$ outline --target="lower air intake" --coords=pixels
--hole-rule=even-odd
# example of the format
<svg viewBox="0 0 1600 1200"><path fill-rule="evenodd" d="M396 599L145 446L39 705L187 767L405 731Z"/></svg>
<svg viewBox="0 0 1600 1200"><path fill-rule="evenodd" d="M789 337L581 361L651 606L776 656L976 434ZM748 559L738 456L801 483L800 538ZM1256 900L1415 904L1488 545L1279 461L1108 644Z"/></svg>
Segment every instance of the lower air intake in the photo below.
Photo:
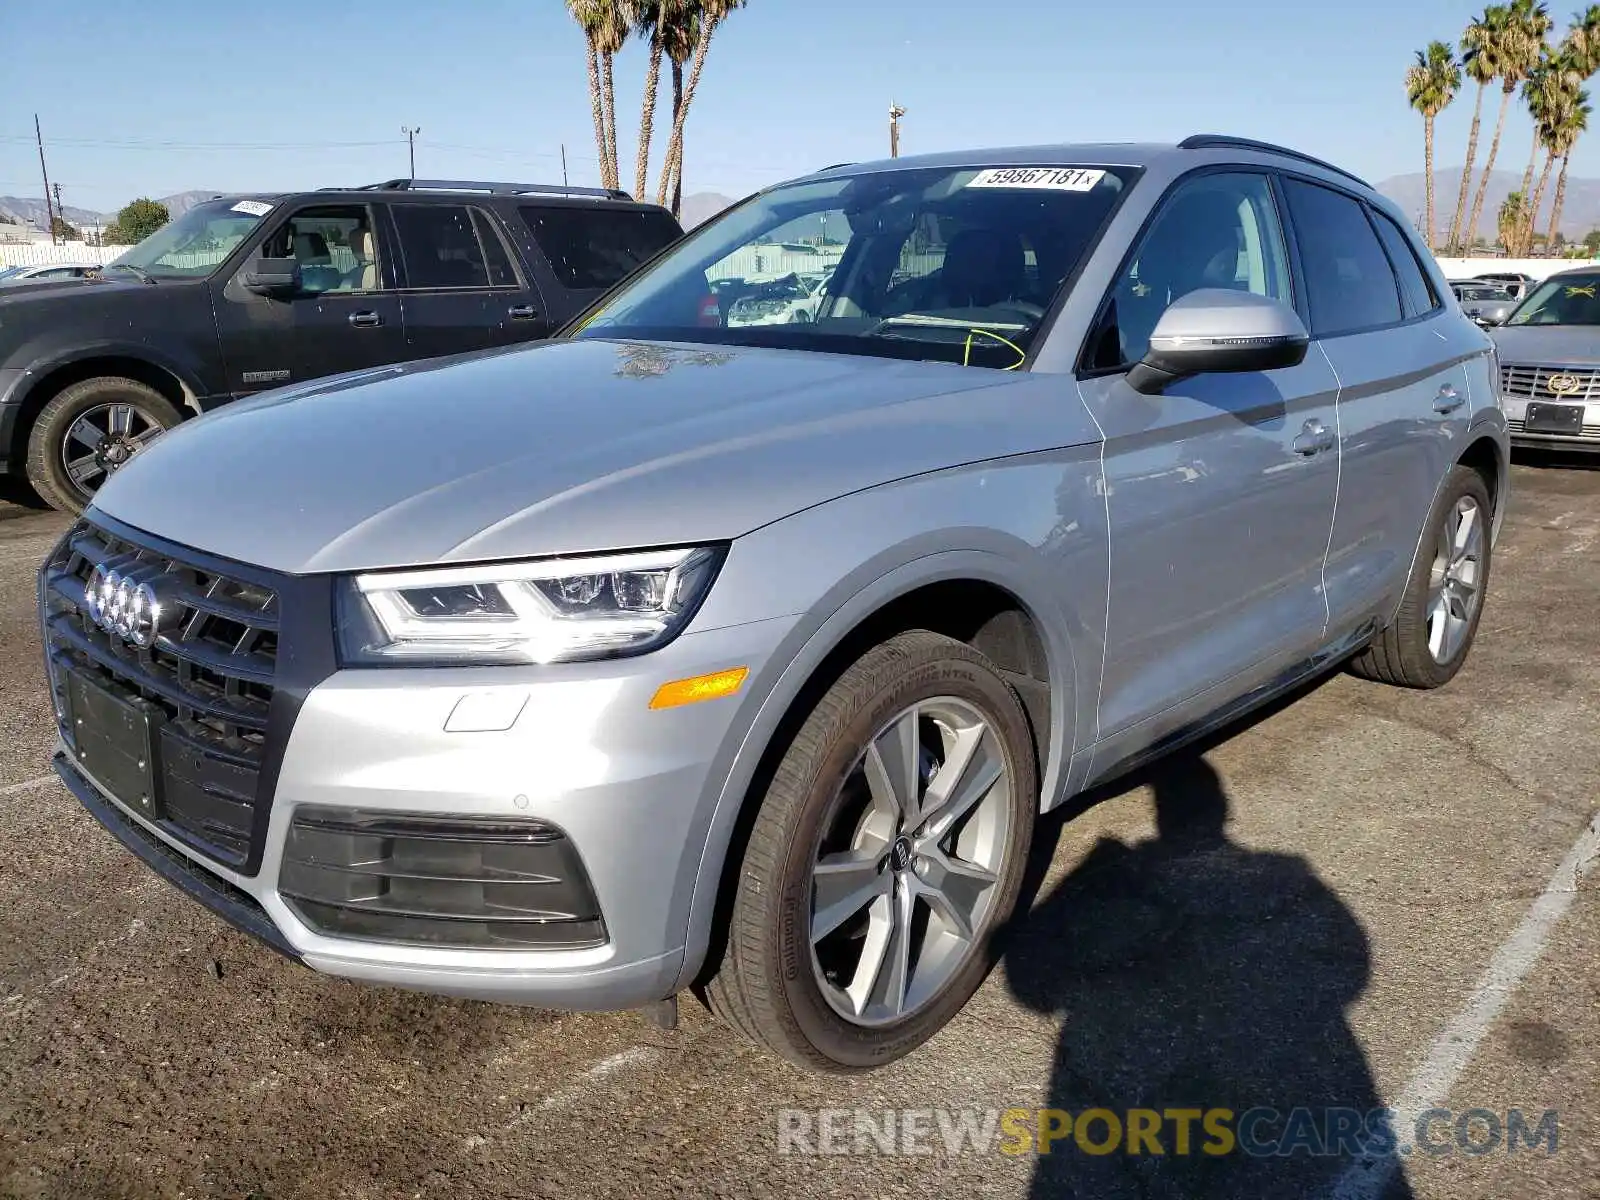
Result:
<svg viewBox="0 0 1600 1200"><path fill-rule="evenodd" d="M562 831L542 821L505 821L301 807L293 817L279 877L279 894L308 926L323 934L354 939L482 949L574 949L600 946L607 940L596 897L574 846Z"/></svg>

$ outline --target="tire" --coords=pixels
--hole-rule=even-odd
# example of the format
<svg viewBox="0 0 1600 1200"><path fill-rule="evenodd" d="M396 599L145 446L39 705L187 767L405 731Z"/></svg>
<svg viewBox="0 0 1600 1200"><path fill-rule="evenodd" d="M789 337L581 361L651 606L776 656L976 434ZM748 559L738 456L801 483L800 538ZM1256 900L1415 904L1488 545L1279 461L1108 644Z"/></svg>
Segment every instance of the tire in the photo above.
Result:
<svg viewBox="0 0 1600 1200"><path fill-rule="evenodd" d="M1352 673L1369 680L1415 689L1435 689L1452 679L1464 663L1474 641L1491 575L1492 548L1489 540L1493 513L1486 482L1478 472L1458 464L1450 471L1432 509L1395 620L1348 664ZM1464 505L1475 507L1476 534L1463 535L1473 544L1475 567L1471 572L1470 598L1458 580L1441 591L1439 584L1443 567L1443 540ZM1444 638L1435 643L1440 599L1461 622ZM1456 575L1466 573L1458 565Z"/></svg>
<svg viewBox="0 0 1600 1200"><path fill-rule="evenodd" d="M166 399L146 384L122 377L96 377L68 386L46 404L31 427L25 468L29 482L42 499L56 509L76 515L80 513L109 475L157 436L181 422L180 412ZM68 450L72 450L74 461L92 460L78 481L68 470ZM72 435L76 425L81 433L103 433L98 448ZM126 434L117 433L118 413L131 413Z"/></svg>
<svg viewBox="0 0 1600 1200"><path fill-rule="evenodd" d="M808 1070L860 1072L902 1058L939 1031L966 1003L993 965L993 937L1008 921L1020 890L1039 795L1031 729L1019 698L987 659L964 644L920 629L901 634L869 650L821 697L784 753L759 807L736 879L725 950L704 995L713 1012L754 1041ZM896 810L878 805L882 792L865 781L870 744L911 728L923 731L924 772L939 761L936 744L948 755L957 734L976 745L966 773L949 775L978 797L960 818L916 843L880 824ZM857 854L864 868L829 877L841 896L862 876L880 897L813 943L813 869L820 853L836 861ZM894 972L872 972L865 967L872 944L885 947L880 962L894 962L895 934L873 938L873 922L899 910L913 914L906 927L922 935L897 994ZM942 915L958 906L935 907L940 885L979 896L957 924ZM972 870L979 861L993 879L986 889L946 867L953 862ZM867 1003L878 993L904 996L901 1009ZM852 1015L847 983L863 987L860 1012ZM999 765L1005 777L986 791L975 785ZM824 913L846 912L851 900L825 905ZM864 816L855 825L852 806L865 800ZM839 830L853 828L856 841L839 842ZM859 953L847 982L844 977L850 953ZM922 715L906 724L902 716L908 709ZM918 820L941 810L931 802ZM958 923L971 930L967 939L956 934ZM944 782L940 791L968 794Z"/></svg>

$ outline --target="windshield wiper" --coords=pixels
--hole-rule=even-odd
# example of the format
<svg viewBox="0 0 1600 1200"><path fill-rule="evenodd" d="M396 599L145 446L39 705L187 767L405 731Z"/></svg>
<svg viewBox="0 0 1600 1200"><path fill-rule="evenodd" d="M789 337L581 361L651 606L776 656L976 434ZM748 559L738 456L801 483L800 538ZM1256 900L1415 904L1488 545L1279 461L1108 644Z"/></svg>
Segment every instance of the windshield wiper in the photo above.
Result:
<svg viewBox="0 0 1600 1200"><path fill-rule="evenodd" d="M157 282L154 276L142 268L124 263L112 263L102 269L103 272L117 269L129 271L134 274L144 283L153 285Z"/></svg>

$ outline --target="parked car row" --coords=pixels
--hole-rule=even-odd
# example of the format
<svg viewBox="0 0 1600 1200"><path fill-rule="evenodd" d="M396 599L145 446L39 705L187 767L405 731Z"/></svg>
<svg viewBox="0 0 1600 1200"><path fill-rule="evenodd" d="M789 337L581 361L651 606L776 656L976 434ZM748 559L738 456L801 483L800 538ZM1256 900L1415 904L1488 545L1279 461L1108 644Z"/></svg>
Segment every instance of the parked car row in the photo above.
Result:
<svg viewBox="0 0 1600 1200"><path fill-rule="evenodd" d="M623 192L537 185L394 179L370 187L287 194L222 197L197 205L98 272L74 278L38 277L0 292L0 473L22 473L44 500L65 511L80 512L110 475L179 421L257 392L339 373L541 339L683 233L666 209L634 202Z"/></svg>
<svg viewBox="0 0 1600 1200"><path fill-rule="evenodd" d="M562 1008L649 1008L666 1023L691 989L744 1035L808 1068L853 1071L897 1060L944 1027L982 982L1021 889L1035 818L1337 665L1399 687L1437 688L1458 673L1476 636L1506 498L1508 445L1491 337L1465 317L1401 211L1359 178L1295 150L1201 134L1174 146L1093 145L941 155L836 167L773 187L681 239L662 211L617 197L406 187L218 200L85 284L0 308L0 331L41 353L137 327L118 355L154 345L179 388L166 395L143 367L77 369L37 412L33 369L11 366L11 426L32 414L37 480L59 498L89 503L41 570L40 604L62 779L131 851L217 913L297 961L335 975L461 996ZM850 233L808 320L735 320L707 272L801 223ZM170 426L179 407L285 384L147 441L116 414L134 409ZM1580 294L1558 282L1517 311L1563 319ZM395 367L397 356L479 350Z"/></svg>
<svg viewBox="0 0 1600 1200"><path fill-rule="evenodd" d="M0 267L0 286L11 286L25 283L87 278L98 274L102 268L99 264L82 262L78 263L55 263Z"/></svg>

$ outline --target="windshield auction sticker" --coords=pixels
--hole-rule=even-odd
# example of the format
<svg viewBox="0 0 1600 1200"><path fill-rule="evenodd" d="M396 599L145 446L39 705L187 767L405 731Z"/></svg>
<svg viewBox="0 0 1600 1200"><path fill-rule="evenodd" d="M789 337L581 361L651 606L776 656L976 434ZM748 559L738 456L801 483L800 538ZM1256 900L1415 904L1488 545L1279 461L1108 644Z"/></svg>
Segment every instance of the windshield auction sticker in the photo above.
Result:
<svg viewBox="0 0 1600 1200"><path fill-rule="evenodd" d="M269 203L251 200L245 200L238 202L231 206L231 211L238 212L258 217L265 216L274 207Z"/></svg>
<svg viewBox="0 0 1600 1200"><path fill-rule="evenodd" d="M1073 167L1021 167L1017 168L993 168L982 170L966 187L1055 190L1085 192L1090 190L1105 176L1105 171Z"/></svg>

